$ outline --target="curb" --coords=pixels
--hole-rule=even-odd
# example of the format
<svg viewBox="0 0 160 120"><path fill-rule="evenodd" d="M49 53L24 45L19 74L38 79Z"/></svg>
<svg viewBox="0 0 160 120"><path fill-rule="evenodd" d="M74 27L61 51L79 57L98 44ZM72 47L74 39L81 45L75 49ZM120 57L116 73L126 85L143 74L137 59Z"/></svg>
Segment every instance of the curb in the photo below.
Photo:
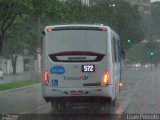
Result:
<svg viewBox="0 0 160 120"><path fill-rule="evenodd" d="M0 90L0 94L1 94L9 92L14 92L15 91L24 89L33 87L41 85L41 83L37 83L33 85L30 85L22 87L12 89L1 91Z"/></svg>

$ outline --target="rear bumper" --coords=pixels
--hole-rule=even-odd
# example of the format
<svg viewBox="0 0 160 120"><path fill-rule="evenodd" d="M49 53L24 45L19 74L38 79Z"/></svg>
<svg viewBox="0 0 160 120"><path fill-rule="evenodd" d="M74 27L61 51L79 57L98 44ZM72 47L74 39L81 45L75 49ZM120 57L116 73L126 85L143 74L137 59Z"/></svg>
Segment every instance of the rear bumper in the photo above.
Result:
<svg viewBox="0 0 160 120"><path fill-rule="evenodd" d="M44 85L42 85L42 92L43 96L46 101L57 100L62 100L66 99L64 100L75 101L82 101L86 100L84 101L92 100L92 98L96 99L103 98L103 99L112 98L112 85L110 85L103 87L91 87L75 88L65 88L51 87Z"/></svg>

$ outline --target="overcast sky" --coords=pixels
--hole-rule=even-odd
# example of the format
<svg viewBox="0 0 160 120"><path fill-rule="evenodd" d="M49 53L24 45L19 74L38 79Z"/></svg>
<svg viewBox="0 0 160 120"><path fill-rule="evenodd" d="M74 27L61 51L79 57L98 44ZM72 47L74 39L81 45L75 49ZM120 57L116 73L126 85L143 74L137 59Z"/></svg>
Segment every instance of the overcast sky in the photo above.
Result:
<svg viewBox="0 0 160 120"><path fill-rule="evenodd" d="M160 1L160 0L151 0L151 2Z"/></svg>

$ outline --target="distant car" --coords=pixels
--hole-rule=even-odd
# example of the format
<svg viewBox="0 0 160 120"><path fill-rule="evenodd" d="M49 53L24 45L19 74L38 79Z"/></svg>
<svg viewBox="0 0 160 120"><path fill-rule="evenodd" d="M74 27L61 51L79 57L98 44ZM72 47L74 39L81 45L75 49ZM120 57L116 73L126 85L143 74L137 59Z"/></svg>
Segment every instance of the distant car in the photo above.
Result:
<svg viewBox="0 0 160 120"><path fill-rule="evenodd" d="M3 72L1 68L0 70L0 79L4 80L3 79Z"/></svg>
<svg viewBox="0 0 160 120"><path fill-rule="evenodd" d="M132 67L141 67L141 64L139 63L135 63L137 64L133 64Z"/></svg>

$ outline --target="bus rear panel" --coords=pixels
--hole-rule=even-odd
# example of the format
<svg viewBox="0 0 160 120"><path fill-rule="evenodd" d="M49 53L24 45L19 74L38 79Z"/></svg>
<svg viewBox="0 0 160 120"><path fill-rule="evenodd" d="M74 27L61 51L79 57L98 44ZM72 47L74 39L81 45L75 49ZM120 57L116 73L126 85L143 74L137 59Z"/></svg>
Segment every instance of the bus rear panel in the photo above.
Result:
<svg viewBox="0 0 160 120"><path fill-rule="evenodd" d="M110 28L105 26L91 25L61 25L59 26L47 26L44 31L43 48L43 53L42 57L44 78L42 85L43 96L46 101L56 101L63 100L68 101L87 102L103 100L105 103L108 98L113 98L113 70L111 44L111 40L109 39L111 34Z"/></svg>

